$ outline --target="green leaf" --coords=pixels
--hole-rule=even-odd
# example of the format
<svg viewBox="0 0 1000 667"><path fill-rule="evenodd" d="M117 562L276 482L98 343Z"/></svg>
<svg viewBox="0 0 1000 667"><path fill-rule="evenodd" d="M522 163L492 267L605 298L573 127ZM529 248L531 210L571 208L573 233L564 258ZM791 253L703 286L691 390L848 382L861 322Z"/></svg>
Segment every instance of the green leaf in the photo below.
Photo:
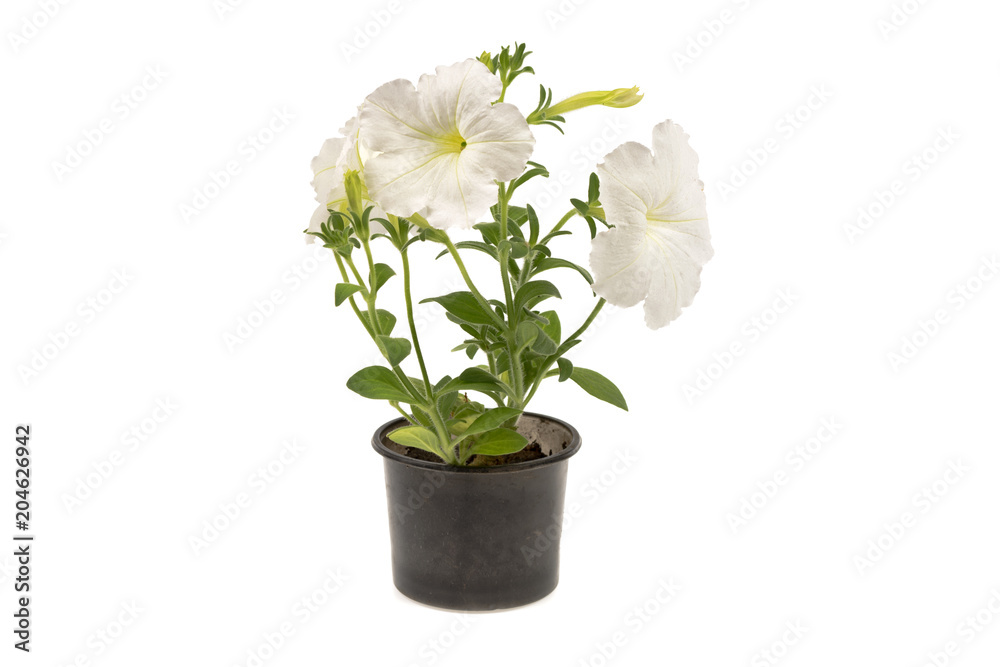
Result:
<svg viewBox="0 0 1000 667"><path fill-rule="evenodd" d="M428 428L433 428L433 424L430 418L425 411L415 405L410 405L412 415L418 423Z"/></svg>
<svg viewBox="0 0 1000 667"><path fill-rule="evenodd" d="M574 369L572 362L565 358L561 357L556 360L559 370L558 382L563 382L570 378Z"/></svg>
<svg viewBox="0 0 1000 667"><path fill-rule="evenodd" d="M537 215L532 207L528 204L527 209L527 215L529 223L530 235L529 243L533 246L537 243L539 235L540 229L539 221Z"/></svg>
<svg viewBox="0 0 1000 667"><path fill-rule="evenodd" d="M465 369L459 376L452 380L442 388L441 392L458 391L477 391L489 393L506 391L499 379L487 371L477 367Z"/></svg>
<svg viewBox="0 0 1000 667"><path fill-rule="evenodd" d="M419 235L423 240L445 244L446 245L449 238L445 231L433 228L422 228Z"/></svg>
<svg viewBox="0 0 1000 667"><path fill-rule="evenodd" d="M486 411L471 423L463 434L463 438L499 428L504 423L519 416L522 411L511 408L503 407L491 409Z"/></svg>
<svg viewBox="0 0 1000 667"><path fill-rule="evenodd" d="M597 203L599 199L599 179L597 173L592 173L589 180L588 201L591 203Z"/></svg>
<svg viewBox="0 0 1000 667"><path fill-rule="evenodd" d="M491 223L481 223L474 225L475 229L479 230L483 237L485 243L494 246L498 245L500 238L500 226L498 222Z"/></svg>
<svg viewBox="0 0 1000 667"><path fill-rule="evenodd" d="M619 389L609 380L597 372L575 366L572 370L571 379L590 395L607 402L626 411L628 410L626 402Z"/></svg>
<svg viewBox="0 0 1000 667"><path fill-rule="evenodd" d="M369 278L373 291L377 292L392 276L396 275L394 270L389 265L382 263L376 263L374 266L374 272Z"/></svg>
<svg viewBox="0 0 1000 667"><path fill-rule="evenodd" d="M535 265L534 273L540 273L549 269L562 268L569 268L578 272L586 280L589 285L592 285L594 281L590 273L584 268L574 263L564 259L547 257L538 260Z"/></svg>
<svg viewBox="0 0 1000 667"><path fill-rule="evenodd" d="M557 343L561 340L561 326L558 314L554 311L550 310L539 314L549 322L541 325L542 331L550 338Z"/></svg>
<svg viewBox="0 0 1000 667"><path fill-rule="evenodd" d="M376 309L376 316L381 332L386 335L391 334L392 331L396 323L397 319L391 312L381 309Z"/></svg>
<svg viewBox="0 0 1000 667"><path fill-rule="evenodd" d="M434 431L424 427L411 425L395 430L387 435L392 441L404 446L417 448L434 454L440 457L440 452L437 448L439 445L438 437Z"/></svg>
<svg viewBox="0 0 1000 667"><path fill-rule="evenodd" d="M463 241L455 244L456 248L461 249L475 249L490 255L493 259L498 260L499 258L497 251L495 247L483 242L473 241ZM439 259L444 256L450 254L450 250L447 249L438 254L435 259Z"/></svg>
<svg viewBox="0 0 1000 667"><path fill-rule="evenodd" d="M444 415L446 419L452 412L458 400L459 392L451 392L442 395L437 399L438 407L442 415Z"/></svg>
<svg viewBox="0 0 1000 667"><path fill-rule="evenodd" d="M481 435L469 449L469 456L474 455L497 456L514 453L523 449L528 444L528 440L517 432L507 429L497 429Z"/></svg>
<svg viewBox="0 0 1000 667"><path fill-rule="evenodd" d="M521 314L529 319L539 323L540 324L548 324L548 320L540 314L534 311L524 310Z"/></svg>
<svg viewBox="0 0 1000 667"><path fill-rule="evenodd" d="M359 285L348 283L338 283L335 288L335 305L339 306L352 295L362 289Z"/></svg>
<svg viewBox="0 0 1000 667"><path fill-rule="evenodd" d="M589 211L589 204L578 199L571 199L570 202L571 204L581 216L586 216Z"/></svg>
<svg viewBox="0 0 1000 667"><path fill-rule="evenodd" d="M517 292L514 299L515 312L520 312L521 308L531 309L534 305L543 300L552 297L561 298L559 291L552 283L542 280L529 282L522 286Z"/></svg>
<svg viewBox="0 0 1000 667"><path fill-rule="evenodd" d="M528 165L530 165L534 168L528 170L519 177L512 185L512 190L519 187L536 176L541 176L547 178L550 176L549 172L543 165L534 162L528 161Z"/></svg>
<svg viewBox="0 0 1000 667"><path fill-rule="evenodd" d="M472 324L494 326L494 321L484 310L471 292L463 291L426 299L419 303L435 302L444 307L446 311L462 321Z"/></svg>
<svg viewBox="0 0 1000 667"><path fill-rule="evenodd" d="M513 223L516 227L528 220L527 207L514 206L512 205L508 207L508 222L510 228L510 223ZM499 223L499 208L496 219Z"/></svg>
<svg viewBox="0 0 1000 667"><path fill-rule="evenodd" d="M392 366L397 366L411 353L411 344L409 340L404 338L393 338L383 335L377 336L378 345L383 354Z"/></svg>
<svg viewBox="0 0 1000 667"><path fill-rule="evenodd" d="M397 377L390 369L380 366L372 366L360 370L348 379L347 384L348 388L366 398L378 400L387 400L411 403L414 399L405 389Z"/></svg>
<svg viewBox="0 0 1000 667"><path fill-rule="evenodd" d="M515 341L516 346L520 349L531 345L537 338L540 331L538 325L533 322L523 322L518 325L516 332Z"/></svg>
<svg viewBox="0 0 1000 667"><path fill-rule="evenodd" d="M557 351L558 347L557 343L543 330L541 330L531 347L532 351L544 356L553 354Z"/></svg>

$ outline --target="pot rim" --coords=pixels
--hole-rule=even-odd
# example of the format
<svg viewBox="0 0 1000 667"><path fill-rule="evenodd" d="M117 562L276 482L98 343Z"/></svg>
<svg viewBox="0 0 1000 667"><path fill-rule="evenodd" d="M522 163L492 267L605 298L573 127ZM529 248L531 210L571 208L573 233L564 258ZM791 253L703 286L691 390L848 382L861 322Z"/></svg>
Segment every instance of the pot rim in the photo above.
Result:
<svg viewBox="0 0 1000 667"><path fill-rule="evenodd" d="M376 430L371 441L374 450L385 458L411 466L433 470L467 474L491 474L512 473L554 464L568 459L578 452L582 444L581 436L575 427L560 419L535 412L524 412L523 415L555 423L567 429L570 434L570 444L561 451L551 456L533 460L496 466L455 466L442 462L425 461L405 456L390 449L381 442L388 431L407 424L407 420L401 417L386 422Z"/></svg>

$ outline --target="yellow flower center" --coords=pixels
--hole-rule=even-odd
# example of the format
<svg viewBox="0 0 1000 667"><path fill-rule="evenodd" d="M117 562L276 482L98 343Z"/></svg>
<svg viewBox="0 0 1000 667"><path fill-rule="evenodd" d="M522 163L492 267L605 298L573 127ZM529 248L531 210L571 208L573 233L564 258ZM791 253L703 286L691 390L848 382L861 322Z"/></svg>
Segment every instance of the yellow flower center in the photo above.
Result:
<svg viewBox="0 0 1000 667"><path fill-rule="evenodd" d="M443 151L450 153L461 153L468 145L464 138L456 131L453 131L440 137L438 141Z"/></svg>

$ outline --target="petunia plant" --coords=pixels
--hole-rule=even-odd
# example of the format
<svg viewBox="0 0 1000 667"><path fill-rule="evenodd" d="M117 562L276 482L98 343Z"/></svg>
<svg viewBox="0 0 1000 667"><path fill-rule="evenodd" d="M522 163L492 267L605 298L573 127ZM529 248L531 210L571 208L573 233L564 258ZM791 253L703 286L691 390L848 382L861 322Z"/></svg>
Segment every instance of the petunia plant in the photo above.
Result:
<svg viewBox="0 0 1000 667"><path fill-rule="evenodd" d="M569 112L592 106L627 108L643 99L637 88L584 92L554 103L551 89L541 86L538 107L526 115L503 99L515 79L535 72L524 64L529 54L523 44L441 68L413 83L400 79L386 83L368 95L337 138L327 140L312 163L318 206L306 233L332 250L342 279L335 289L335 305L348 304L384 358L387 365L366 367L350 377L346 386L366 398L388 401L409 423L388 435L395 443L432 453L446 463L461 466L520 451L529 443L515 428L518 419L545 380L572 381L593 396L626 410L626 401L617 387L600 373L574 365L567 356L607 302L624 308L644 303L646 325L656 330L677 318L699 289L701 267L712 257L703 184L698 177L698 159L681 127L668 120L653 128L652 149L631 141L615 149L597 166L584 196L570 200L565 216L548 223L516 195L529 180L550 176L544 165L531 161L536 133L559 138ZM475 363L455 377L430 375L415 326L409 250L416 243L437 244L459 271L467 289L421 299L442 306L462 338L455 350ZM556 310L545 308L562 295L545 274L559 269L575 272L596 303L583 323L565 330ZM560 255L560 236L586 231L592 239L589 269ZM472 254L495 265L495 282L478 286L465 264ZM379 295L389 289L403 290L406 323L380 306ZM388 264L376 261L376 251L398 253L402 268L401 280ZM448 231L475 229L456 242Z"/></svg>

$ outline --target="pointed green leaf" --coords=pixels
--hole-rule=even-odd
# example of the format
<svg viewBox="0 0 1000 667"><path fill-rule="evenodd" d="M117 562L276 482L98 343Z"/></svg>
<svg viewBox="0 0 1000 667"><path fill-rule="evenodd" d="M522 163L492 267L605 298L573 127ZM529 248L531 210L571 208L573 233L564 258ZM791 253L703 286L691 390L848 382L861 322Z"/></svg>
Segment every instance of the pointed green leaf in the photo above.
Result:
<svg viewBox="0 0 1000 667"><path fill-rule="evenodd" d="M381 309L376 309L376 317L382 334L386 335L390 335L396 323L397 319L391 312Z"/></svg>
<svg viewBox="0 0 1000 667"><path fill-rule="evenodd" d="M531 347L532 351L540 355L546 356L553 354L557 351L558 347L557 343L543 330L541 330Z"/></svg>
<svg viewBox="0 0 1000 667"><path fill-rule="evenodd" d="M564 259L547 257L538 260L535 265L534 273L540 273L544 271L556 268L569 268L576 271L586 280L588 284L592 285L594 281L590 273L584 268L574 263Z"/></svg>
<svg viewBox="0 0 1000 667"><path fill-rule="evenodd" d="M597 398L627 411L628 407L624 398L619 389L609 380L597 372L575 366L572 371L571 379L579 385L584 391Z"/></svg>
<svg viewBox="0 0 1000 667"><path fill-rule="evenodd" d="M558 382L563 382L570 378L574 369L572 362L565 358L561 357L556 360L559 370Z"/></svg>
<svg viewBox="0 0 1000 667"><path fill-rule="evenodd" d="M528 204L527 209L527 215L529 224L530 234L529 242L533 246L537 243L540 230L540 224L537 215L532 207Z"/></svg>
<svg viewBox="0 0 1000 667"><path fill-rule="evenodd" d="M463 291L426 299L419 303L437 302L449 313L464 322L479 325L494 325L493 320L484 310L471 292Z"/></svg>
<svg viewBox="0 0 1000 667"><path fill-rule="evenodd" d="M428 428L433 428L433 424L430 418L425 411L418 407L410 404L411 414L418 423Z"/></svg>
<svg viewBox="0 0 1000 667"><path fill-rule="evenodd" d="M348 388L364 397L377 400L387 400L411 403L414 399L405 389L397 377L390 369L380 366L372 366L360 370L348 379L347 384Z"/></svg>
<svg viewBox="0 0 1000 667"><path fill-rule="evenodd" d="M409 340L404 338L392 338L388 336L382 335L377 337L378 345L383 354L392 366L397 366L411 353L411 344Z"/></svg>
<svg viewBox="0 0 1000 667"><path fill-rule="evenodd" d="M396 275L394 270L389 265L381 263L374 264L374 272L369 278L373 291L377 292L392 276Z"/></svg>
<svg viewBox="0 0 1000 667"><path fill-rule="evenodd" d="M589 204L578 199L571 199L570 202L571 204L581 216L587 215L589 208Z"/></svg>
<svg viewBox="0 0 1000 667"><path fill-rule="evenodd" d="M441 455L438 449L440 445L436 433L427 428L420 426L407 426L389 433L388 436L392 441L404 446L417 448L434 454L440 457Z"/></svg>
<svg viewBox="0 0 1000 667"><path fill-rule="evenodd" d="M542 312L541 316L547 320L547 324L542 324L541 327L542 331L550 338L557 343L561 340L561 326L558 314L553 310Z"/></svg>
<svg viewBox="0 0 1000 667"><path fill-rule="evenodd" d="M498 428L506 422L519 416L522 411L511 408L505 407L491 409L486 411L471 423L466 430L462 438L474 435Z"/></svg>
<svg viewBox="0 0 1000 667"><path fill-rule="evenodd" d="M559 291L552 283L542 280L528 282L520 288L519 288L514 298L515 312L520 312L521 308L531 309L534 305L543 300L552 297L561 298Z"/></svg>
<svg viewBox="0 0 1000 667"><path fill-rule="evenodd" d="M465 370L459 376L452 380L442 388L441 392L458 391L505 392L505 388L495 376L483 369L473 367Z"/></svg>
<svg viewBox="0 0 1000 667"><path fill-rule="evenodd" d="M475 443L469 449L469 455L499 456L520 451L528 444L528 440L517 432L501 428L483 434L477 438Z"/></svg>
<svg viewBox="0 0 1000 667"><path fill-rule="evenodd" d="M474 225L475 229L479 230L483 237L485 243L496 247L500 241L500 226L498 222L494 222L492 223L481 223ZM497 216L500 214L496 213L494 214Z"/></svg>
<svg viewBox="0 0 1000 667"><path fill-rule="evenodd" d="M338 283L335 288L335 305L339 306L352 295L362 289L360 286L349 283Z"/></svg>
<svg viewBox="0 0 1000 667"><path fill-rule="evenodd" d="M495 247L483 242L475 241L463 241L455 244L456 248L461 249L474 249L485 253L491 256L493 259L498 260L499 258ZM446 249L437 255L435 259L439 259L444 256L450 254L450 250Z"/></svg>
<svg viewBox="0 0 1000 667"><path fill-rule="evenodd" d="M515 342L518 349L526 347L532 344L537 338L540 332L539 326L533 322L522 322L517 326Z"/></svg>

